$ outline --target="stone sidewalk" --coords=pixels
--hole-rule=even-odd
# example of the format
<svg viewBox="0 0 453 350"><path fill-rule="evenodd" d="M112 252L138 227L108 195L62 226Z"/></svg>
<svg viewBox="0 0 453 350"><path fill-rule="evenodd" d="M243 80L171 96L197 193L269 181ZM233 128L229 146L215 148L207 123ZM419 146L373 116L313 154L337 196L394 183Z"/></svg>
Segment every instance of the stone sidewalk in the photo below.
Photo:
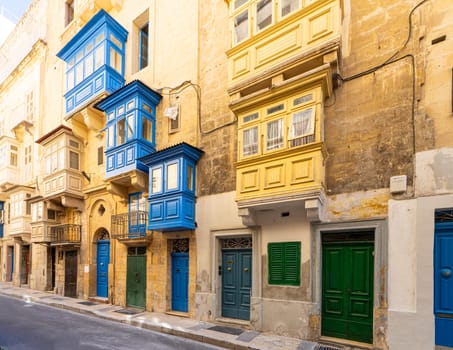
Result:
<svg viewBox="0 0 453 350"><path fill-rule="evenodd" d="M10 283L0 282L0 294L24 300L24 302L37 303L68 310L126 324L186 338L213 345L235 350L297 350L340 349L336 347L320 346L319 344L298 339L268 334L210 323L197 321L193 319L163 313L145 312L119 306L60 296L50 293L12 286Z"/></svg>

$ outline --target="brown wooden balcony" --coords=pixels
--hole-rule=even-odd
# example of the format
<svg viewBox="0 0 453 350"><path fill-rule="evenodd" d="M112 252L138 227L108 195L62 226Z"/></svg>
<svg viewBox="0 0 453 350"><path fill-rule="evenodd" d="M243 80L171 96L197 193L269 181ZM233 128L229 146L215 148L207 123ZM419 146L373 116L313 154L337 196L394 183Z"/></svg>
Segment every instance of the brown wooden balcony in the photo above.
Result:
<svg viewBox="0 0 453 350"><path fill-rule="evenodd" d="M73 224L61 224L63 225L50 226L50 241L51 245L79 244L80 244L81 240L81 225Z"/></svg>
<svg viewBox="0 0 453 350"><path fill-rule="evenodd" d="M114 215L111 218L111 223L112 237L127 245L137 245L149 242L151 238L151 231L146 230L148 215L146 211L131 211L131 212Z"/></svg>

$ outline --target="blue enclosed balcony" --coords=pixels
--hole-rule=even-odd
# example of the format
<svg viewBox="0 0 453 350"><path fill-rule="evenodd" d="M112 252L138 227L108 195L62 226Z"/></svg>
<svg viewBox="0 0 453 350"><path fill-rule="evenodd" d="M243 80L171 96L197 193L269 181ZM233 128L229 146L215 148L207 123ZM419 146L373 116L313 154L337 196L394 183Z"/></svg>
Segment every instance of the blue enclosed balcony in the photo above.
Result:
<svg viewBox="0 0 453 350"><path fill-rule="evenodd" d="M89 105L105 94L110 94L124 85L125 63L125 48L128 32L104 10L100 10L56 55L66 62L66 74L65 113L68 118L79 110Z"/></svg>
<svg viewBox="0 0 453 350"><path fill-rule="evenodd" d="M149 182L149 195L148 200L149 206L148 229L159 231L169 231L192 230L196 228L195 219L195 207L196 199L195 194L196 176L196 164L203 152L203 151L186 143L182 143L148 155L142 158L143 163L149 166L150 173Z"/></svg>
<svg viewBox="0 0 453 350"><path fill-rule="evenodd" d="M161 95L149 88L137 79L118 90L95 105L100 110L106 112L106 124L105 128L106 134L106 179L111 183L119 185L125 188L124 195L133 191L146 191L147 180L143 177L148 175L148 167L138 159L155 151L155 128L156 108L161 99Z"/></svg>

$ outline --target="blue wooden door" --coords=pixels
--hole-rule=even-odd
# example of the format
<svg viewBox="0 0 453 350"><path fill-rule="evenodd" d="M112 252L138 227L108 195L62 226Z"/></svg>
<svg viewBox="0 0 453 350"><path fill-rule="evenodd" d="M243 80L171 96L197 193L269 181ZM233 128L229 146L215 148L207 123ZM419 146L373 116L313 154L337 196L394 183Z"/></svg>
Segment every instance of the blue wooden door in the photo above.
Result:
<svg viewBox="0 0 453 350"><path fill-rule="evenodd" d="M189 268L189 253L172 253L172 310L176 311L187 312L188 310L188 290Z"/></svg>
<svg viewBox="0 0 453 350"><path fill-rule="evenodd" d="M227 249L222 251L222 316L224 317L241 319L245 320L249 320L250 316L250 300L252 276L252 251L249 249Z"/></svg>
<svg viewBox="0 0 453 350"><path fill-rule="evenodd" d="M442 223L436 223L435 230L434 255L434 302L435 324L435 343L440 346L453 347L453 222L444 222Z"/></svg>
<svg viewBox="0 0 453 350"><path fill-rule="evenodd" d="M108 298L108 268L110 257L110 240L99 240L97 243L97 296Z"/></svg>

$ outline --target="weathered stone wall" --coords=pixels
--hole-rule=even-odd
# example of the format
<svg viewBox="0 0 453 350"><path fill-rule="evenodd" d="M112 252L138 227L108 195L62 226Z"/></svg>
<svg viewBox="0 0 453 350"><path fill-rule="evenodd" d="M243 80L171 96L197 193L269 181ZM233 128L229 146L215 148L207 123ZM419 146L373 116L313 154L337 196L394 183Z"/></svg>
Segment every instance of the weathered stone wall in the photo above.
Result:
<svg viewBox="0 0 453 350"><path fill-rule="evenodd" d="M431 130L426 130L426 124L430 125L429 118L424 115L418 116L419 88L423 78L417 75L417 61L414 69L411 56L395 62L386 64L372 73L341 83L331 101L327 101L325 111L325 136L328 153L326 169L327 194L332 194L388 188L390 177L396 175L408 175L408 186L412 185L414 152L417 147L425 147L426 143L432 142ZM408 18L410 10L416 5L416 1L384 1L374 2L352 1L349 23L344 23L343 54L340 74L346 79L384 63L395 53L402 48L408 34L409 25ZM409 43L397 57L402 57L408 54L418 55L418 19L417 14L412 17L413 21ZM415 96L413 92L413 79L415 79ZM417 121L422 117L424 126ZM414 103L414 116L412 110L412 103Z"/></svg>
<svg viewBox="0 0 453 350"><path fill-rule="evenodd" d="M226 52L230 46L230 40L228 10L228 4L224 1L201 1L200 15L199 42L200 47L199 66L201 97L201 105L200 146L205 152L199 163L197 180L198 192L199 196L234 191L236 184L235 167L237 143L237 126L234 115L228 107L229 99L227 92L228 70Z"/></svg>

